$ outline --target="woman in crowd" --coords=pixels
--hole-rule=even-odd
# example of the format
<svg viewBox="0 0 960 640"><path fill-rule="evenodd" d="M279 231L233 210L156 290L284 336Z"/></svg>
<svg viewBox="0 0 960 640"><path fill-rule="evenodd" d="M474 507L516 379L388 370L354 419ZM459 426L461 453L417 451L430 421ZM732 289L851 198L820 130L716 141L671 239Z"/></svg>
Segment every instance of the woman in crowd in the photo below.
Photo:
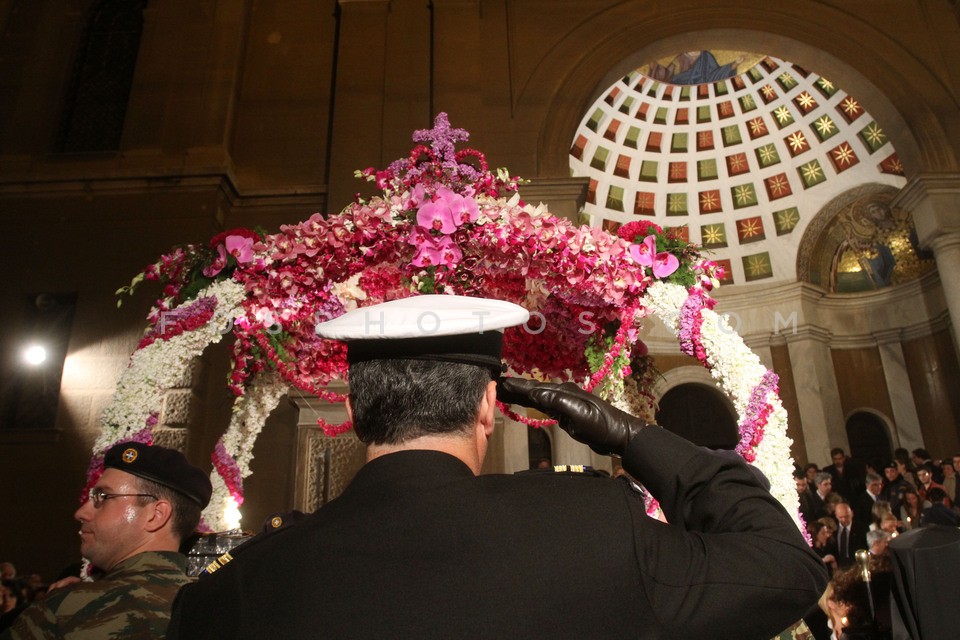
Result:
<svg viewBox="0 0 960 640"><path fill-rule="evenodd" d="M837 568L837 562L836 555L837 551L834 536L837 526L834 520L829 517L822 517L810 523L810 532L813 543L813 549L828 567L831 573L835 572Z"/></svg>

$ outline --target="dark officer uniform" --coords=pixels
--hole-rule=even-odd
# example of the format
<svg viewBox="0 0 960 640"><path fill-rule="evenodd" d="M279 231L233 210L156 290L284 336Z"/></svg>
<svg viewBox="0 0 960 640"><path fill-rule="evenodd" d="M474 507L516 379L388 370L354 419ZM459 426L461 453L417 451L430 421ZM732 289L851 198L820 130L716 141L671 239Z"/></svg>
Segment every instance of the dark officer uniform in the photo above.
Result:
<svg viewBox="0 0 960 640"><path fill-rule="evenodd" d="M554 474L532 476L474 475L459 459L438 451L403 451L376 458L363 467L343 495L298 524L251 542L229 564L180 591L168 632L171 639L270 638L529 638L768 639L801 617L826 586L826 571L791 519L742 462L704 450L660 428L646 428L631 441L623 460L624 468L653 492L673 525L646 517L641 497L625 484L610 479Z"/></svg>

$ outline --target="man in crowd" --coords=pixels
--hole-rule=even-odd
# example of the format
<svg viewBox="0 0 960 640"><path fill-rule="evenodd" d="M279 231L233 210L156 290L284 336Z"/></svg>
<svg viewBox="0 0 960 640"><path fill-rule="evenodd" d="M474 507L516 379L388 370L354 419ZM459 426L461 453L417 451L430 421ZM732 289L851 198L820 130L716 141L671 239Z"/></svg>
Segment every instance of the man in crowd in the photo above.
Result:
<svg viewBox="0 0 960 640"><path fill-rule="evenodd" d="M814 478L814 482L816 490L813 494L813 518L810 520L826 516L831 515L826 503L832 491L832 476L824 470L816 474Z"/></svg>
<svg viewBox="0 0 960 640"><path fill-rule="evenodd" d="M832 490L840 494L846 501L853 501L863 489L864 485L863 477L865 472L863 467L847 456L842 448L833 448L831 452L832 464L823 469L832 476Z"/></svg>
<svg viewBox="0 0 960 640"><path fill-rule="evenodd" d="M854 519L857 523L859 527L865 530L869 528L873 520L873 509L882 491L883 483L880 476L872 472L865 475L866 490L859 495L854 506Z"/></svg>
<svg viewBox="0 0 960 640"><path fill-rule="evenodd" d="M350 389L348 408L356 435L367 445L366 463L341 496L298 523L249 543L230 563L180 591L167 638L503 638L590 637L766 638L789 626L816 602L826 583L826 571L782 506L766 492L745 463L695 446L665 430L628 415L576 387L509 378L499 383L502 328L526 322L527 312L511 303L444 295L423 295L358 309L317 327L318 335L347 341ZM641 497L623 481L584 474L479 475L493 431L497 394L503 401L532 407L558 419L560 427L598 452L622 456L623 468L657 497L671 524L647 517Z"/></svg>
<svg viewBox="0 0 960 640"><path fill-rule="evenodd" d="M911 485L907 480L903 478L895 461L892 461L885 466L883 471L885 479L881 493L881 498L889 502L892 513L899 515L902 495Z"/></svg>
<svg viewBox="0 0 960 640"><path fill-rule="evenodd" d="M207 474L193 465L178 451L126 441L111 447L104 456L104 472L74 517L80 522L81 555L105 574L94 582L76 582L55 590L23 611L1 639L77 638L116 639L162 638L169 622L171 604L179 588L190 581L185 572L186 558L178 552L181 542L195 531L202 509L209 501L212 490Z"/></svg>
<svg viewBox="0 0 960 640"><path fill-rule="evenodd" d="M866 537L867 527L863 527L854 521L854 512L848 503L843 502L837 505L834 515L839 523L836 535L838 553L837 554L838 566L842 569L849 567L854 563L856 550L866 549Z"/></svg>
<svg viewBox="0 0 960 640"><path fill-rule="evenodd" d="M886 556L888 552L888 547L889 543L892 538L891 534L881 529L875 529L867 532L866 537L867 548L872 556L877 557Z"/></svg>

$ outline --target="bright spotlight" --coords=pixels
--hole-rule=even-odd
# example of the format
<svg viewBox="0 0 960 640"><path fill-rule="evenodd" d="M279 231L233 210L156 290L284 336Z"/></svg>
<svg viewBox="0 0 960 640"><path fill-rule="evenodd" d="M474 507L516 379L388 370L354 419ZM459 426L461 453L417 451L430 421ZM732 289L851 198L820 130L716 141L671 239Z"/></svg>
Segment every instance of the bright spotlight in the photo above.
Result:
<svg viewBox="0 0 960 640"><path fill-rule="evenodd" d="M35 344L29 346L24 349L23 354L24 361L31 366L38 366L47 360L47 351L43 346Z"/></svg>

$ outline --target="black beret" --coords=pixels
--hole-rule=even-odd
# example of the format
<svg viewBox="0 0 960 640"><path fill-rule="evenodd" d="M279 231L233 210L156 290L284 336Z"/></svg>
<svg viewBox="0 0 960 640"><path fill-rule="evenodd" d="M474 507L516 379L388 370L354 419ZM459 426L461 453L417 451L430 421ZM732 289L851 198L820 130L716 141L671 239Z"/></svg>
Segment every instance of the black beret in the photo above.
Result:
<svg viewBox="0 0 960 640"><path fill-rule="evenodd" d="M105 453L104 468L114 468L173 489L199 504L202 508L208 505L212 492L212 486L207 474L199 468L191 464L182 453L176 450L137 442L122 442L114 445Z"/></svg>

